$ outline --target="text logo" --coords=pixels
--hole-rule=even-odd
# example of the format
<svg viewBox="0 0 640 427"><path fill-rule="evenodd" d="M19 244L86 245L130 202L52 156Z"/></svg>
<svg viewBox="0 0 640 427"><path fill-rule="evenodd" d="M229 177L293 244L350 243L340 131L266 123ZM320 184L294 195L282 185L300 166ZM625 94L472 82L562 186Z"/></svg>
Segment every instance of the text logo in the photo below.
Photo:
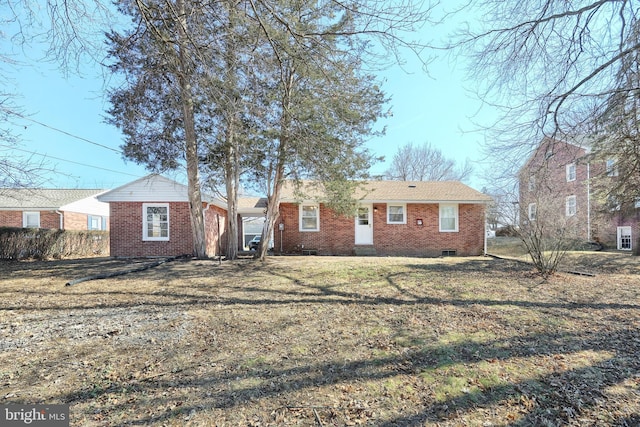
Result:
<svg viewBox="0 0 640 427"><path fill-rule="evenodd" d="M0 426L25 426L48 427L69 427L69 405L32 405L10 404L3 406L0 412Z"/></svg>

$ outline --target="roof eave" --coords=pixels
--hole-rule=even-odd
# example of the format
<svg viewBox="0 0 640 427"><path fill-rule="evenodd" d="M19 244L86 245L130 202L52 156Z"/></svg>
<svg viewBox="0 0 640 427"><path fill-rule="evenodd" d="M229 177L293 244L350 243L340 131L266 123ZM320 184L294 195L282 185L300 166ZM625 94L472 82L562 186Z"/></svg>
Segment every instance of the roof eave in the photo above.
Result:
<svg viewBox="0 0 640 427"><path fill-rule="evenodd" d="M359 203L384 203L388 204L391 203L414 204L437 204L446 203L469 204L487 204L492 202L492 200L486 199L479 200L465 199L446 200L442 199L424 200L398 199L399 200L381 199L359 199ZM304 199L306 200L290 199L281 199L280 203L318 203L318 200ZM324 203L321 200L320 203Z"/></svg>

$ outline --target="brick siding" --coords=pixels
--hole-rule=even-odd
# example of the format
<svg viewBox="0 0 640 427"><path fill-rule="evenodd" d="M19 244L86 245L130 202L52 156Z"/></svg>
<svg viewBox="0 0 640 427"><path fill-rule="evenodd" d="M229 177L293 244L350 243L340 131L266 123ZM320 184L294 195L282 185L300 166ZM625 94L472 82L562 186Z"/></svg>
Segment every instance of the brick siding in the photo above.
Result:
<svg viewBox="0 0 640 427"><path fill-rule="evenodd" d="M142 241L143 233L142 202L110 202L110 254L114 257L146 257L175 256L193 254L194 247L191 229L188 202L175 202L169 203L169 241Z"/></svg>
<svg viewBox="0 0 640 427"><path fill-rule="evenodd" d="M459 232L439 232L439 204L407 204L407 224L387 224L386 218L387 204L374 204L373 223L373 242L377 255L386 256L422 256L431 257L440 256L443 250L455 250L457 255L466 256L482 255L484 248L484 206L477 204L459 204ZM280 216L277 223L285 223L285 228L282 234L282 248L284 253L301 253L303 248L317 250L319 255L353 255L355 246L355 219L337 215L324 205L320 204L320 232L299 232L299 205L284 202L280 206ZM280 249L280 235L276 226L275 239L276 252ZM422 227L415 224L418 217L424 221Z"/></svg>
<svg viewBox="0 0 640 427"><path fill-rule="evenodd" d="M226 221L227 213L224 209L211 205L205 212L205 229L207 244L207 255L211 257L217 256L226 251Z"/></svg>
<svg viewBox="0 0 640 427"><path fill-rule="evenodd" d="M189 208L188 202L169 202L169 241L146 241L142 239L143 233L142 202L110 202L110 254L114 257L155 257L189 255L194 254L194 247ZM208 256L214 256L219 254L218 243L218 217L220 221L221 250L224 251L226 231L225 223L226 219L226 211L215 206L211 206L205 212L205 223L206 251Z"/></svg>
<svg viewBox="0 0 640 427"><path fill-rule="evenodd" d="M528 208L530 203L544 203L553 207L558 219L566 218L566 197L576 195L576 216L565 226L572 228L571 232L579 239L584 240L590 239L600 241L609 247L616 247L617 233L617 226L632 226L635 234L638 230L640 213L636 212L630 216L619 212L608 212L603 208L602 201L597 199L594 191L597 186L606 186L609 180L616 179L606 175L606 161L600 160L588 159L586 149L559 141L546 138L540 145L530 160L520 172L519 180L520 222L528 221ZM576 180L567 182L566 165L576 163ZM529 190L529 178L535 175L535 190ZM546 153L550 147L554 155L547 158ZM590 234L588 228L590 222L591 227ZM540 196L540 190L545 192Z"/></svg>
<svg viewBox="0 0 640 427"><path fill-rule="evenodd" d="M0 211L0 226L5 227L14 227L21 228L23 225L23 215L21 211Z"/></svg>
<svg viewBox="0 0 640 427"><path fill-rule="evenodd" d="M88 215L72 212L64 212L64 230L88 230Z"/></svg>

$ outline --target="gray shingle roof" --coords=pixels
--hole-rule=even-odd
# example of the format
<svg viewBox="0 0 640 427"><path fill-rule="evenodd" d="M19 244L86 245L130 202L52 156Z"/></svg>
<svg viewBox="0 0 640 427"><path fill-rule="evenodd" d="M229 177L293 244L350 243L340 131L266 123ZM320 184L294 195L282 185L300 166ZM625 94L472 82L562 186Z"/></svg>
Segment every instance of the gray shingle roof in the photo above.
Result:
<svg viewBox="0 0 640 427"><path fill-rule="evenodd" d="M26 209L33 209L50 210L57 209L70 203L90 197L105 191L100 189L46 189L24 188L0 188L0 209L13 209L17 210Z"/></svg>

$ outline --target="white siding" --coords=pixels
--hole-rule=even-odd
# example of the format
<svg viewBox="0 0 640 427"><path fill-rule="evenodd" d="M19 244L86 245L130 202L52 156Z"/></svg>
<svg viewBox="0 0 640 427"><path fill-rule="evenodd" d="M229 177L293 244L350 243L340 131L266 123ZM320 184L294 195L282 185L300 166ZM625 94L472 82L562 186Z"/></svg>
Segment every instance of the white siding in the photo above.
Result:
<svg viewBox="0 0 640 427"><path fill-rule="evenodd" d="M158 175L152 174L97 196L99 200L105 202L188 202L188 187Z"/></svg>

